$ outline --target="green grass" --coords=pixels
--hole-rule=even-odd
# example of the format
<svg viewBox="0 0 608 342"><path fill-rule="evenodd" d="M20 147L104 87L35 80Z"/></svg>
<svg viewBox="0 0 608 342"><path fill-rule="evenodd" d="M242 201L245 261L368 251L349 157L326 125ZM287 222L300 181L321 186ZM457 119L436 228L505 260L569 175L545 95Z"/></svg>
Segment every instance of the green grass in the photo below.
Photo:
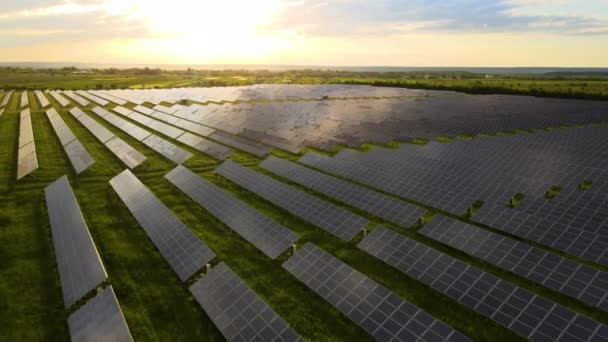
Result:
<svg viewBox="0 0 608 342"><path fill-rule="evenodd" d="M215 341L223 338L180 281L109 185L108 181L124 169L120 161L65 110L58 110L61 116L95 159L97 164L79 176L75 175L63 150L46 117L30 93L30 102L40 169L19 182L15 182L16 148L18 140L18 105L20 93L15 93L0 120L0 145L6 147L0 150L0 323L0 341L30 341L65 340L69 339L66 321L68 312L64 309L43 192L43 188L64 174L68 175L84 216L108 273L134 338L143 341ZM282 268L281 263L285 258L271 260L207 212L163 178L175 165L90 112L90 116L147 156L148 160L134 170L135 174L198 236L217 254L217 260L225 262L299 333L309 341L372 341L371 337ZM184 148L194 153L195 157L186 163L187 167L300 235L299 243L312 242L453 327L479 341L506 341L521 340L514 333L372 257L357 248L356 241L345 242L255 195L213 172L219 162L180 144ZM372 228L381 224L567 306L603 322L608 322L606 314L422 236L414 230L396 226L331 199L282 179L291 184L370 219ZM276 178L258 167L259 159L244 153L234 153L231 159ZM272 154L294 161L299 156L275 149ZM360 151L369 150L373 145L365 145ZM425 216L428 220L435 211L431 210ZM56 109L60 108L54 100L50 99Z"/></svg>

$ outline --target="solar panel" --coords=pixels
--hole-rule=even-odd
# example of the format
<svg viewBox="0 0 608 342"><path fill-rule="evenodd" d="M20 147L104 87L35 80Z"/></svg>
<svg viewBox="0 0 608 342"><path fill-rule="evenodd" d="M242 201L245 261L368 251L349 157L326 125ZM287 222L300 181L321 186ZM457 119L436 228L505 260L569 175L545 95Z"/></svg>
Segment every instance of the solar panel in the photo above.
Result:
<svg viewBox="0 0 608 342"><path fill-rule="evenodd" d="M90 100L95 103L101 106L104 106L110 103L108 101L104 99L82 90L77 92L79 95Z"/></svg>
<svg viewBox="0 0 608 342"><path fill-rule="evenodd" d="M80 122L118 158L131 169L135 168L147 159L144 155L135 149L96 121L88 116L88 115L78 108L70 108L70 113Z"/></svg>
<svg viewBox="0 0 608 342"><path fill-rule="evenodd" d="M22 109L29 106L29 102L28 98L27 91L23 91L21 94L20 110L21 109Z"/></svg>
<svg viewBox="0 0 608 342"><path fill-rule="evenodd" d="M383 194L349 182L322 173L276 157L270 156L260 164L261 167L283 177L343 202L373 214L386 220L400 225L408 227L414 224L421 218L425 211L424 208L418 207Z"/></svg>
<svg viewBox="0 0 608 342"><path fill-rule="evenodd" d="M95 161L78 139L64 145L65 151L76 173L79 174L81 173L93 165Z"/></svg>
<svg viewBox="0 0 608 342"><path fill-rule="evenodd" d="M78 95L72 91L65 91L62 93L76 102L81 106L85 107L89 105L91 103L79 95Z"/></svg>
<svg viewBox="0 0 608 342"><path fill-rule="evenodd" d="M129 170L125 170L109 181L111 186L134 216L138 222L182 281L186 280L202 267L215 257L214 253L195 235L136 177Z"/></svg>
<svg viewBox="0 0 608 342"><path fill-rule="evenodd" d="M210 156L216 159L224 160L230 156L233 151L229 148L223 145L214 142L209 140L204 139L190 133L186 133L182 135L176 140L197 150Z"/></svg>
<svg viewBox="0 0 608 342"><path fill-rule="evenodd" d="M112 110L124 116L129 116L133 111L124 107L118 106L114 107Z"/></svg>
<svg viewBox="0 0 608 342"><path fill-rule="evenodd" d="M440 252L383 227L379 227L366 236L359 244L359 248L440 292L525 337L534 341L593 341L608 337L608 331L605 326L515 285L478 269L448 255Z"/></svg>
<svg viewBox="0 0 608 342"><path fill-rule="evenodd" d="M141 105L137 105L137 106L133 108L134 110L143 114L150 115L152 115L154 112L154 110L147 107Z"/></svg>
<svg viewBox="0 0 608 342"><path fill-rule="evenodd" d="M45 195L52 235L61 283L65 308L69 307L96 287L107 278L107 275L78 204L67 177L64 176L45 188Z"/></svg>
<svg viewBox="0 0 608 342"><path fill-rule="evenodd" d="M139 141L141 141L148 137L151 133L128 121L116 115L111 113L104 109L100 107L96 107L91 110L111 124L120 129L132 137Z"/></svg>
<svg viewBox="0 0 608 342"><path fill-rule="evenodd" d="M20 131L19 136L18 162L17 169L17 180L19 180L37 169L38 169L38 164L34 139L32 127L30 109L26 109L20 112L20 122L19 127Z"/></svg>
<svg viewBox="0 0 608 342"><path fill-rule="evenodd" d="M100 142L105 143L114 137L113 133L99 123L77 108L72 108L69 112L84 126L97 138Z"/></svg>
<svg viewBox="0 0 608 342"><path fill-rule="evenodd" d="M37 98L39 103L42 108L45 108L49 106L50 104L48 100L45 96L44 93L38 90L37 89L34 93Z"/></svg>
<svg viewBox="0 0 608 342"><path fill-rule="evenodd" d="M190 290L194 297L228 341L303 341L298 335L283 319L240 279L226 264L222 262L216 266L208 273L191 286Z"/></svg>
<svg viewBox="0 0 608 342"><path fill-rule="evenodd" d="M231 195L182 166L178 166L164 177L213 215L273 260L298 240L298 235L292 232Z"/></svg>
<svg viewBox="0 0 608 342"><path fill-rule="evenodd" d="M555 216L543 218L520 211L511 209L503 206L485 204L473 219L477 221L514 235L554 248L603 265L608 266L608 236L584 230L558 222ZM596 202L589 202L588 207L599 206L603 204ZM590 223L596 227L602 227L592 218ZM602 214L598 213L597 217L601 219Z"/></svg>
<svg viewBox="0 0 608 342"><path fill-rule="evenodd" d="M468 338L439 321L361 273L311 243L307 243L282 265L283 267L298 279L377 339L383 341L468 341Z"/></svg>
<svg viewBox="0 0 608 342"><path fill-rule="evenodd" d="M4 112L4 108L1 108L0 111L0 118Z"/></svg>
<svg viewBox="0 0 608 342"><path fill-rule="evenodd" d="M67 107L70 103L68 100L59 93L56 91L52 91L48 93L59 103L61 107Z"/></svg>
<svg viewBox="0 0 608 342"><path fill-rule="evenodd" d="M344 240L349 241L363 229L368 224L368 220L349 211L343 209L284 183L278 181L268 176L263 175L228 159L216 169L217 173L280 207L338 237Z"/></svg>
<svg viewBox="0 0 608 342"><path fill-rule="evenodd" d="M8 103L8 102L12 96L13 92L14 91L9 91L4 97L2 101L1 103L0 101L0 108L1 108L5 107Z"/></svg>
<svg viewBox="0 0 608 342"><path fill-rule="evenodd" d="M26 145L34 141L34 139L31 118L31 114L29 109L26 109L20 112L20 122L19 129L20 127L19 143L19 149Z"/></svg>
<svg viewBox="0 0 608 342"><path fill-rule="evenodd" d="M592 268L510 238L478 228L470 224L447 217L438 215L419 232L424 235L470 254L528 279L539 283L547 287L578 299L590 305L608 311L608 273L596 270Z"/></svg>
<svg viewBox="0 0 608 342"><path fill-rule="evenodd" d="M95 161L82 144L77 139L70 129L65 123L61 117L53 107L45 112L68 157L76 173L79 174L87 169L95 163Z"/></svg>
<svg viewBox="0 0 608 342"><path fill-rule="evenodd" d="M46 111L47 118L48 118L52 126L62 145L65 145L76 139L76 137L62 119L54 108L52 108Z"/></svg>
<svg viewBox="0 0 608 342"><path fill-rule="evenodd" d="M241 150L259 157L264 157L270 152L271 148L256 142L223 132L217 131L210 135L209 134L209 138L234 148Z"/></svg>
<svg viewBox="0 0 608 342"><path fill-rule="evenodd" d="M149 147L177 164L181 164L185 162L193 156L191 153L164 139L158 136L152 135L142 141L146 145Z"/></svg>
<svg viewBox="0 0 608 342"><path fill-rule="evenodd" d="M118 137L114 137L104 145L118 158L130 169L132 169L138 166L145 161L146 161L147 157L140 152L135 149L124 141Z"/></svg>
<svg viewBox="0 0 608 342"><path fill-rule="evenodd" d="M133 340L127 324L114 292L112 286L108 286L79 309L73 313L68 318L68 323L71 339L71 341L76 342L111 341L116 342L129 342Z"/></svg>

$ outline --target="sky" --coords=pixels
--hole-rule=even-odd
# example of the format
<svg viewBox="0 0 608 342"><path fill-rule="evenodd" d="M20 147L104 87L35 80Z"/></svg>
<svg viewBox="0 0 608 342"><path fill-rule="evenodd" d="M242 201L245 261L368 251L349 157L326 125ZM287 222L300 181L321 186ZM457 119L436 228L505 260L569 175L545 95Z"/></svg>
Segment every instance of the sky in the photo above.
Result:
<svg viewBox="0 0 608 342"><path fill-rule="evenodd" d="M528 67L608 67L608 0L372 0L216 0L1 0L0 5L0 62L64 62L134 64L262 64L336 66L449 66Z"/></svg>

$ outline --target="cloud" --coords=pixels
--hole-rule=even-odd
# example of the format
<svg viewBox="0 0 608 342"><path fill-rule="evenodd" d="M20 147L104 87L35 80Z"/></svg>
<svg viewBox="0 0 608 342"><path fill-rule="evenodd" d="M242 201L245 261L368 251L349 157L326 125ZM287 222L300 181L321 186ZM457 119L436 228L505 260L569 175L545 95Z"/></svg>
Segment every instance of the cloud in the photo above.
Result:
<svg viewBox="0 0 608 342"><path fill-rule="evenodd" d="M603 0L587 0L584 5L579 2L559 0L377 0L277 0L281 5L270 21L258 29L258 34L270 36L274 35L289 36L296 38L309 37L335 37L403 35L413 33L452 33L457 34L478 33L546 32L555 34L598 35L607 33L608 17L597 17L596 13L608 13L608 4ZM145 15L139 15L145 0L22 0L0 2L0 30L14 29L14 33L47 28L57 32L52 39L75 39L84 32L93 37L112 39L122 34L132 37L149 38L151 34ZM226 25L230 25L230 13L214 14L201 14L201 21L205 21L205 16L218 15L225 16ZM15 37L26 36L31 38L23 40L23 44L33 43L32 36L17 33ZM188 1L183 1L179 4L187 11ZM196 3L196 8L204 7L205 0Z"/></svg>
<svg viewBox="0 0 608 342"><path fill-rule="evenodd" d="M288 3L277 16L273 24L266 27L271 30L294 28L307 36L348 36L376 34L381 35L401 34L413 31L419 32L464 33L500 33L533 31L560 34L596 34L603 32L602 28L608 26L608 18L597 18L593 16L595 11L578 15L547 15L543 8L549 6L569 8L569 1L527 0L507 0L503 1L479 0L454 0L450 1L436 0L417 1L413 0L379 0L375 1L353 0L342 0L327 2L320 0L305 0ZM604 13L608 13L608 3L603 2ZM585 7L579 3L578 8ZM594 6L602 6L601 2Z"/></svg>

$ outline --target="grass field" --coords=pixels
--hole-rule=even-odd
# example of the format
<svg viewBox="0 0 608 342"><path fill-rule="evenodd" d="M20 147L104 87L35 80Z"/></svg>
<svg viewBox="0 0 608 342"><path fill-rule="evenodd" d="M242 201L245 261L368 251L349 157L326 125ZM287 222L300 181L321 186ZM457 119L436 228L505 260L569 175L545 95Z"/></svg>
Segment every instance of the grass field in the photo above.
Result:
<svg viewBox="0 0 608 342"><path fill-rule="evenodd" d="M0 205L0 330L0 341L41 341L69 339L66 321L69 312L64 309L43 192L44 187L63 175L67 174L104 264L134 338L141 341L219 341L224 339L188 292L187 285L182 283L108 184L109 180L126 167L65 110L49 98L62 117L95 159L97 164L79 176L75 174L47 118L38 106L33 94L29 93L35 139L40 169L19 182L15 182L19 115L18 104L20 93L15 93L0 121ZM281 260L271 260L192 201L163 178L175 165L85 109L91 116L148 157L146 162L134 170L135 174L198 236L217 254L217 260L225 262L259 295L308 341L372 341L371 337L282 268ZM220 162L180 144L196 156L184 165L300 235L299 245L312 242L473 339L481 341L513 341L521 339L511 331L399 272L358 249L355 241L345 242L258 197L213 172ZM608 324L608 315L572 299L426 238L409 229L393 225L353 208L343 205L321 195L315 194L372 220L371 227L382 224L458 258ZM230 158L263 173L270 174L256 167L260 159L238 151ZM297 156L274 150L276 156L294 160Z"/></svg>
<svg viewBox="0 0 608 342"><path fill-rule="evenodd" d="M427 75L418 73L366 73L327 71L288 71L284 72L252 71L198 71L186 72L157 70L153 72L139 69L128 71L120 71L96 70L94 74L73 74L60 69L43 71L0 68L0 88L9 89L98 89L129 88L133 89L211 86L233 86L266 83L327 84L365 84L422 89L454 90L478 94L512 94L550 97L595 99L608 100L608 75L569 75L565 76L545 75L495 75L489 79L484 75L461 73L431 73Z"/></svg>

